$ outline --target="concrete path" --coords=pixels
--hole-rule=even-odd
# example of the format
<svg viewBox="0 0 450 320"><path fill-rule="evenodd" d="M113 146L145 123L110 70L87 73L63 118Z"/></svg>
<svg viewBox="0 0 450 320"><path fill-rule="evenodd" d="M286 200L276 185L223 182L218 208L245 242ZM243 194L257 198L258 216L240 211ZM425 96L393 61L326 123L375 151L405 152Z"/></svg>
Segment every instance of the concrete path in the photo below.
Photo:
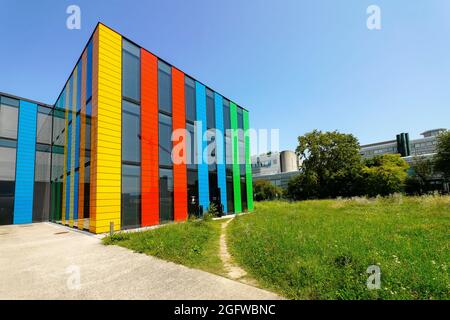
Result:
<svg viewBox="0 0 450 320"><path fill-rule="evenodd" d="M254 287L202 271L192 269L146 255L134 253L127 249L116 246L104 246L97 237L49 223L27 225L0 226L0 299L280 299L277 295Z"/></svg>

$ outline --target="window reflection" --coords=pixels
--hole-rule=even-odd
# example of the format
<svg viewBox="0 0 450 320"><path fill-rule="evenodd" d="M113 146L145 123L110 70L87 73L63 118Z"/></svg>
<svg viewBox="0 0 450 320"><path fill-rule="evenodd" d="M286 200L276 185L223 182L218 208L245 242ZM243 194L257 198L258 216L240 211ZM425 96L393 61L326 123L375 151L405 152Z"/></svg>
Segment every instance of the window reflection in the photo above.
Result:
<svg viewBox="0 0 450 320"><path fill-rule="evenodd" d="M171 139L172 131L172 118L163 114L159 114L159 165L168 166L172 166L171 154L172 150L172 143Z"/></svg>
<svg viewBox="0 0 450 320"><path fill-rule="evenodd" d="M9 106L5 104L0 104L0 137L3 138L13 139L17 139L18 117L18 107Z"/></svg>
<svg viewBox="0 0 450 320"><path fill-rule="evenodd" d="M16 152L15 148L0 147L0 225L12 224L13 222L14 199L15 183Z"/></svg>
<svg viewBox="0 0 450 320"><path fill-rule="evenodd" d="M158 100L159 110L164 112L171 113L172 111L172 94L171 71L171 67L163 62L158 60Z"/></svg>
<svg viewBox="0 0 450 320"><path fill-rule="evenodd" d="M122 206L121 223L123 229L136 228L140 226L141 214L141 201L140 170L140 166L128 165L122 165Z"/></svg>
<svg viewBox="0 0 450 320"><path fill-rule="evenodd" d="M173 205L174 198L173 191L174 193L173 178L173 170L169 169L160 168L159 172L160 202L160 223L162 223L174 220L174 203Z"/></svg>

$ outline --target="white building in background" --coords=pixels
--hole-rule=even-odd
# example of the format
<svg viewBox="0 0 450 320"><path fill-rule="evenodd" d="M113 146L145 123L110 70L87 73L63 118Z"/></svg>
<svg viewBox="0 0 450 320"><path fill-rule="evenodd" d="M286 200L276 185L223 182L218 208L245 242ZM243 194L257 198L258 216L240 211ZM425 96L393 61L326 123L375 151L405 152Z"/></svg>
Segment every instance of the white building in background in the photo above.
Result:
<svg viewBox="0 0 450 320"><path fill-rule="evenodd" d="M264 180L270 181L275 185L283 188L287 187L287 184L291 177L296 176L299 172L299 168L301 164L297 155L293 151L287 150L280 152L270 152L256 156L252 156L252 173L253 181Z"/></svg>
<svg viewBox="0 0 450 320"><path fill-rule="evenodd" d="M389 154L400 154L408 163L412 164L418 157L432 159L436 152L437 140L437 136L447 130L441 128L426 131L421 134L423 138L409 140L409 133L402 133L397 136L396 140L392 140L363 145L361 146L360 153L363 158L371 158L378 155ZM289 180L294 176L298 175L302 162L300 158L293 151L288 150L280 152L270 152L251 157L252 167L252 175L253 181L263 180L267 180L280 187L286 188ZM433 180L437 183L442 183L442 177L436 175Z"/></svg>
<svg viewBox="0 0 450 320"><path fill-rule="evenodd" d="M397 135L397 140L392 140L364 145L361 146L361 155L365 158L370 158L378 155L389 154L401 154L408 162L408 160L418 156L424 156L429 157L436 154L437 136L441 133L447 130L441 128L426 131L421 134L424 137L417 139L409 140L409 133L404 133Z"/></svg>
<svg viewBox="0 0 450 320"><path fill-rule="evenodd" d="M411 166L418 159L427 159L432 160L437 151L437 138L440 133L447 131L447 129L440 128L426 131L421 134L422 138L411 140L409 140L409 133L402 133L398 135L396 140L387 141L364 145L361 146L360 154L365 158L371 158L378 155L389 154L400 154ZM448 183L444 183L441 173L434 173L430 182L431 184L440 185L442 189L448 191L449 188Z"/></svg>

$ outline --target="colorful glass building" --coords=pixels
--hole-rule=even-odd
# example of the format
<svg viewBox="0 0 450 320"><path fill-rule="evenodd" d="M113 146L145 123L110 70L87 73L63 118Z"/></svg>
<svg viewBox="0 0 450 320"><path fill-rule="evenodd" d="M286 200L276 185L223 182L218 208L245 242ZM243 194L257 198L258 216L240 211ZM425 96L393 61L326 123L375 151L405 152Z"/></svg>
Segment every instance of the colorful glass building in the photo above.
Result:
<svg viewBox="0 0 450 320"><path fill-rule="evenodd" d="M48 105L1 93L0 104L0 224L14 224L51 221L97 233L108 232L112 223L115 230L135 228L186 220L189 215L201 215L213 204L225 214L251 211L253 207L248 111L104 25L99 23L54 105Z"/></svg>

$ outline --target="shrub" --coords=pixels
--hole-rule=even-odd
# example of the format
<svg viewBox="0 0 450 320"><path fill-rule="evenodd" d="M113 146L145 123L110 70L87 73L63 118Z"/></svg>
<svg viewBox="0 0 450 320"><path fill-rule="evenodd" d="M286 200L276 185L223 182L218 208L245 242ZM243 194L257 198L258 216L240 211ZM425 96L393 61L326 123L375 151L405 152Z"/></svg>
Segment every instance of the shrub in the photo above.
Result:
<svg viewBox="0 0 450 320"><path fill-rule="evenodd" d="M220 216L220 212L216 204L211 202L209 206L208 211L203 215L203 219L204 221L208 221L212 220L212 218L218 217Z"/></svg>
<svg viewBox="0 0 450 320"><path fill-rule="evenodd" d="M293 200L297 200L314 199L319 197L320 186L317 178L314 174L310 174L300 173L300 174L291 178L288 183L288 186L285 193L286 198Z"/></svg>
<svg viewBox="0 0 450 320"><path fill-rule="evenodd" d="M403 192L404 190L407 173L409 166L405 160L398 154L386 154L381 156L377 156L373 158L365 160L366 165L363 169L363 173L365 189L367 195L372 196L382 195L383 196L389 195L398 192Z"/></svg>
<svg viewBox="0 0 450 320"><path fill-rule="evenodd" d="M254 198L256 201L273 200L278 198L281 197L283 190L270 182L265 180L259 180L254 182L253 187Z"/></svg>
<svg viewBox="0 0 450 320"><path fill-rule="evenodd" d="M450 180L450 131L445 131L439 135L438 139L437 148L437 153L435 161L435 170L442 173L447 180Z"/></svg>

